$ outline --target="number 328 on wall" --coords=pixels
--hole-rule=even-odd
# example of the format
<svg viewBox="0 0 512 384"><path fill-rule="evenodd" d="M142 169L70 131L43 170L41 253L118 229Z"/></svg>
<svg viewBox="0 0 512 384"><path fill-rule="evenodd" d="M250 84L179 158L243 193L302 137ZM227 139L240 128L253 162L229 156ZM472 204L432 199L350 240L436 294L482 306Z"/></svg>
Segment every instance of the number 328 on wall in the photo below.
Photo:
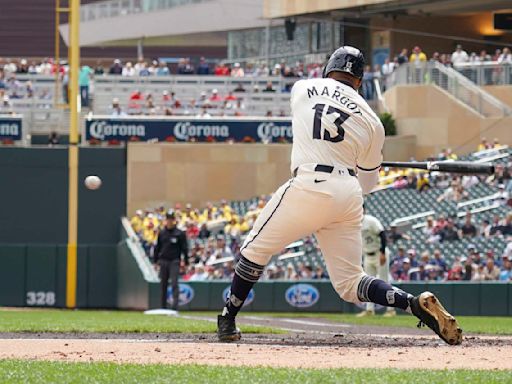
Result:
<svg viewBox="0 0 512 384"><path fill-rule="evenodd" d="M55 305L55 293L51 291L47 292L41 291L36 292L32 291L28 291L26 295L26 304L30 306L51 306Z"/></svg>

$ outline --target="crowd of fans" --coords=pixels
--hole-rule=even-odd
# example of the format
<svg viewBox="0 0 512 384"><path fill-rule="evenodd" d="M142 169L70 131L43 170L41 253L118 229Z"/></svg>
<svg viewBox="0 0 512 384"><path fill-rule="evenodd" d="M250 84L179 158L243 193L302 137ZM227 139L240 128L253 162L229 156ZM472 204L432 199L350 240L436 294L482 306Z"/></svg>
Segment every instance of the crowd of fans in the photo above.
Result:
<svg viewBox="0 0 512 384"><path fill-rule="evenodd" d="M376 91L375 86L374 79L384 80L389 76L400 66L405 64L409 64L419 68L428 62L437 62L445 66L453 67L459 70L472 80L476 82L476 73L473 69L460 67L458 66L468 63L474 64L495 63L502 65L512 65L512 54L510 48L497 49L491 54L482 49L479 53L473 52L469 54L463 49L462 45L458 44L454 52L450 54L434 52L430 58L419 46L415 46L412 50L410 54L408 48L403 48L400 53L395 55L392 59L387 57L382 65L376 64L372 67L367 65L364 70L362 86L362 95L368 100L375 98ZM490 69L485 71L485 77L484 81L486 85L499 83L499 70ZM385 81L381 81L381 86L385 89Z"/></svg>
<svg viewBox="0 0 512 384"><path fill-rule="evenodd" d="M115 60L107 66L100 60L93 66L83 65L80 70L79 78L82 107L90 107L90 82L96 76L110 75L128 77L142 76L143 77L176 75L204 75L229 76L234 78L276 76L289 79L281 89L275 89L271 81L262 89L257 86L253 89L247 90L241 84L225 95L201 93L189 100L180 100L172 90L166 91L161 95L143 94L136 92L129 96L129 107L124 111L120 106L125 101L117 99L113 100L111 110L113 115L120 116L127 114L166 115L194 115L202 117L230 115L243 116L245 112L243 92L289 92L296 79L322 77L322 63L305 64L299 60L292 66L284 60L270 67L266 64L208 62L203 56L194 64L190 58L182 58L176 64L156 59L148 60L140 56L136 62ZM419 46L414 47L411 52L406 48L392 58L387 58L382 65L366 66L364 72L361 93L368 100L374 99L376 92L374 79L384 79L391 75L399 66L408 63L420 67L427 62L438 62L447 66L457 66L464 63L480 63L493 62L512 65L512 54L509 48L496 49L492 55L486 51L467 53L460 44L452 54L434 52L430 58ZM64 62L58 65L51 59L28 63L26 59L14 60L0 58L0 87L1 113L12 113L11 100L19 98L35 98L44 99L51 98L51 89L38 90L36 94L30 81L21 82L16 79L16 74L49 75L59 72L63 85L63 102L68 103L67 85L69 80L68 65ZM493 83L493 72L486 72L485 80L487 84ZM385 80L380 83L385 89ZM278 115L284 115L286 111L281 111ZM266 114L276 113L271 111Z"/></svg>

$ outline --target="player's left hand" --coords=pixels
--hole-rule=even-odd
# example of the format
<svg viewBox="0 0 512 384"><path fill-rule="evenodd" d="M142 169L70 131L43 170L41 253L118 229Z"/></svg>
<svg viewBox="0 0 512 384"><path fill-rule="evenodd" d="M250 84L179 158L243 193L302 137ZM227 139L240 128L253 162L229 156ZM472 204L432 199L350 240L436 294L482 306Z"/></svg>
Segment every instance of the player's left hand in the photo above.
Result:
<svg viewBox="0 0 512 384"><path fill-rule="evenodd" d="M380 259L379 257L380 265L383 266L386 262L386 257L385 253L380 253Z"/></svg>

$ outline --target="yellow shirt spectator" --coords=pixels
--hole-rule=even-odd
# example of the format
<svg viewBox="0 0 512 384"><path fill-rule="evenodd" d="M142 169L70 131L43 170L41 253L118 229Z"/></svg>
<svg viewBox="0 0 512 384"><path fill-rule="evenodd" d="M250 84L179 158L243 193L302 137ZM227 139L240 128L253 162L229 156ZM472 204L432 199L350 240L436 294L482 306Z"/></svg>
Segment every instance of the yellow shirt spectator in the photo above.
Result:
<svg viewBox="0 0 512 384"><path fill-rule="evenodd" d="M133 229L136 233L138 233L142 230L143 226L143 222L142 213L141 211L137 211L135 216L132 217L130 221L130 223Z"/></svg>

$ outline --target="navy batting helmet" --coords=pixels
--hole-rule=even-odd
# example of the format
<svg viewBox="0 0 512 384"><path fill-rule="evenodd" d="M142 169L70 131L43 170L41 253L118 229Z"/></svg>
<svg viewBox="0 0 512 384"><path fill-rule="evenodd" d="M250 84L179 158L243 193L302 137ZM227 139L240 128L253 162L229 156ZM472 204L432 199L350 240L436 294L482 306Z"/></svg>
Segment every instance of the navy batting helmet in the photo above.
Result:
<svg viewBox="0 0 512 384"><path fill-rule="evenodd" d="M365 61L363 54L359 49L349 46L342 46L335 51L330 57L323 71L323 77L326 78L330 72L343 72L348 73L360 80L363 76Z"/></svg>

